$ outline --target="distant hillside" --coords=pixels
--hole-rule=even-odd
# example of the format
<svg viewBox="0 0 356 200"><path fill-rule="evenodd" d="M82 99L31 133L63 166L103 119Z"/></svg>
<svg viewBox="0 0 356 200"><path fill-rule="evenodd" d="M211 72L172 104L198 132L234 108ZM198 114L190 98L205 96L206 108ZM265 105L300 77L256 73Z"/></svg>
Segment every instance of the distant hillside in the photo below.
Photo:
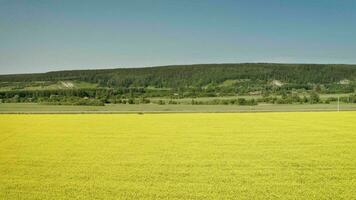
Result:
<svg viewBox="0 0 356 200"><path fill-rule="evenodd" d="M248 81L253 85L258 83L259 85L271 83L284 84L327 84L338 83L341 81L352 81L356 80L356 65L339 65L335 64L331 65L321 64L279 64L267 63L251 64L245 63L243 64L208 64L188 65L166 66L143 68L116 69L100 70L86 70L64 71L52 72L37 74L1 75L0 82L7 82L62 81L76 81L96 84L101 87L108 87L112 88L119 87L140 87L173 88L205 87L213 85L216 86L223 85L227 82L233 85L238 85Z"/></svg>
<svg viewBox="0 0 356 200"><path fill-rule="evenodd" d="M33 102L60 105L104 105L109 103L118 104L145 104L153 102L159 104L179 104L178 99L190 98L190 104L254 105L259 103L280 104L330 103L337 100L334 95L324 99L319 98L319 94L345 94L341 101L345 103L356 103L356 95L352 94L356 88L356 65L332 65L310 64L271 64L261 63L259 64L212 64L165 66L145 68L63 71L34 74L4 75L0 76L0 103ZM225 96L236 97L230 100L212 99L205 102L194 100L199 97L227 97ZM249 99L235 99L243 95L253 96ZM163 97L166 101L154 99Z"/></svg>

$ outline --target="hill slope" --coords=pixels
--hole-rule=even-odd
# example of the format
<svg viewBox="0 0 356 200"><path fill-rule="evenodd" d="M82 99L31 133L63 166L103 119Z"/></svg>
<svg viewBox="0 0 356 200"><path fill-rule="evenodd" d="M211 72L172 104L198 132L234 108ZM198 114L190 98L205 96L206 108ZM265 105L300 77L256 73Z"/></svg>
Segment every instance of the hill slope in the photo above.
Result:
<svg viewBox="0 0 356 200"><path fill-rule="evenodd" d="M87 70L65 71L51 72L40 74L0 75L0 82L20 82L43 81L80 81L98 84L103 87L145 87L150 86L160 88L165 87L169 88L190 87L202 87L211 84L221 84L228 80L249 80L255 82L265 83L277 80L283 83L296 84L326 84L337 83L345 79L354 81L356 78L356 65L334 65L312 64L275 64L269 63L247 64L209 64L189 65L167 66L144 68L113 69L103 70Z"/></svg>
<svg viewBox="0 0 356 200"><path fill-rule="evenodd" d="M96 70L60 71L38 74L0 75L0 102L48 102L61 105L73 104L78 105L104 105L104 103L121 103L125 104L144 103L150 103L154 97L169 99L168 103L175 104L180 103L171 99L206 97L218 97L242 95L249 95L255 98L248 101L235 99L229 100L212 99L207 102L191 100L189 104L200 104L204 103L215 104L225 104L254 105L258 102L284 104L289 103L317 103L322 102L317 94L354 93L356 88L356 65L327 65L305 64L271 64L262 63L258 64L212 64L167 66L143 68ZM341 100L347 102L356 102L356 94ZM336 98L329 98L325 103L336 101ZM167 103L155 100L159 104Z"/></svg>

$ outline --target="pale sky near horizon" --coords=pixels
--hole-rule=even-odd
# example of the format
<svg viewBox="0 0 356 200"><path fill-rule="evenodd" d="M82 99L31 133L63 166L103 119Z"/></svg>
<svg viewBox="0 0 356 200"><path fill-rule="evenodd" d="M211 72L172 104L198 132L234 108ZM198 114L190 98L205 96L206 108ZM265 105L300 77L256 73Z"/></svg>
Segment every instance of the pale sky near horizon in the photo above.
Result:
<svg viewBox="0 0 356 200"><path fill-rule="evenodd" d="M168 0L133 0L127 1L113 0L93 1L89 0L83 1L63 0L59 1L35 0L0 0L0 74L43 72L59 70L155 66L160 65L204 63L272 62L295 63L335 63L356 64L356 0L297 0L293 1L273 0Z"/></svg>

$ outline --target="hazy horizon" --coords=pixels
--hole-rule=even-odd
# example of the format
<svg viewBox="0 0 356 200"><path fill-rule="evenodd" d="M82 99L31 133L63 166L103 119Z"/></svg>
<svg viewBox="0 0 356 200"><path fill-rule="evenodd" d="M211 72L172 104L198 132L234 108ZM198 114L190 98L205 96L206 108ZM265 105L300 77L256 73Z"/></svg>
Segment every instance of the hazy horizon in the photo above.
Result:
<svg viewBox="0 0 356 200"><path fill-rule="evenodd" d="M0 0L0 74L39 73L51 71L93 69L145 67L188 64L231 63L304 63L327 64L356 64L356 38L356 1L349 0L339 1L312 1L303 0L295 2L272 0L267 3L261 0L245 1L215 1L211 0L201 1L107 1L103 2L95 1L76 2L70 1L51 2L45 1L18 1Z"/></svg>

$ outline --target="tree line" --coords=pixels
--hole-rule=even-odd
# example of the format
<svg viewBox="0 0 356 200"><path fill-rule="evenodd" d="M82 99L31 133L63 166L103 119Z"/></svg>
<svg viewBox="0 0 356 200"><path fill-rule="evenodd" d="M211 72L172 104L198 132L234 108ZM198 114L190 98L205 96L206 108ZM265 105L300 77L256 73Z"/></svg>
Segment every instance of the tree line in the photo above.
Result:
<svg viewBox="0 0 356 200"><path fill-rule="evenodd" d="M325 103L327 104L339 100L335 97L329 97L322 100L316 91L310 91L301 95L301 94L290 92L282 92L278 95L272 94L267 92L262 94L261 96L246 98L228 98L230 99L213 98L205 101L197 100L195 96L190 95L183 97L178 94L165 96L163 100L153 101L154 97L158 97L155 95L151 96L142 88L123 88L121 89L86 89L64 90L14 91L0 92L0 103L42 103L56 105L84 105L103 106L106 104L144 104L155 103L160 105L169 104L181 104L180 98L191 98L191 102L187 104L198 105L256 105L260 103L277 104L308 104ZM352 94L348 96L339 98L341 102L350 103L356 103L356 94Z"/></svg>
<svg viewBox="0 0 356 200"><path fill-rule="evenodd" d="M20 82L43 81L53 81L76 80L99 84L102 87L108 87L112 88L121 87L144 87L151 86L159 88L165 87L170 88L201 87L211 84L219 84L227 80L249 80L256 83L264 84L272 80L278 80L286 83L298 85L313 84L327 84L339 82L344 79L355 80L356 76L356 65L336 65L314 64L284 64L262 63L243 63L241 64L211 64L189 65L167 66L158 67L119 69L97 70L85 70L67 71L51 72L40 74L0 75L0 82Z"/></svg>

